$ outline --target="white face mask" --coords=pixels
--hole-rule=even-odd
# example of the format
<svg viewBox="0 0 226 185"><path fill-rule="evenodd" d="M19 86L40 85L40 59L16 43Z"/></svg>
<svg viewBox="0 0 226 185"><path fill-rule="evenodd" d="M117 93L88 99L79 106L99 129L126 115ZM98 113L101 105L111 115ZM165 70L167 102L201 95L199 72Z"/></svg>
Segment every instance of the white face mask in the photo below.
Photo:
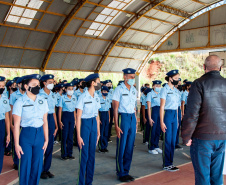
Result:
<svg viewBox="0 0 226 185"><path fill-rule="evenodd" d="M73 87L74 92L77 88L78 87Z"/></svg>
<svg viewBox="0 0 226 185"><path fill-rule="evenodd" d="M54 86L54 84L49 84L45 87L47 87L47 89L52 90Z"/></svg>
<svg viewBox="0 0 226 185"><path fill-rule="evenodd" d="M74 90L67 90L67 95L72 96L74 92Z"/></svg>

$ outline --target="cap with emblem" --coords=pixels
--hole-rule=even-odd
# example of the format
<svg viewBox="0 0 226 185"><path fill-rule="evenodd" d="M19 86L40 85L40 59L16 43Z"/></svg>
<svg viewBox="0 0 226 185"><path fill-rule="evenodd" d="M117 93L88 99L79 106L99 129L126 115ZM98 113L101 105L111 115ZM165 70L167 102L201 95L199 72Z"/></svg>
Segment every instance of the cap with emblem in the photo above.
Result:
<svg viewBox="0 0 226 185"><path fill-rule="evenodd" d="M106 84L111 82L111 80L107 80L103 81L103 84Z"/></svg>
<svg viewBox="0 0 226 185"><path fill-rule="evenodd" d="M127 68L122 70L124 74L135 74L136 70L131 68Z"/></svg>
<svg viewBox="0 0 226 185"><path fill-rule="evenodd" d="M74 86L78 84L78 80L74 80L74 79L70 82L73 83L73 87Z"/></svg>
<svg viewBox="0 0 226 185"><path fill-rule="evenodd" d="M161 87L163 87L167 84L165 83L161 85L163 86Z"/></svg>
<svg viewBox="0 0 226 185"><path fill-rule="evenodd" d="M97 73L93 73L95 74L91 74L87 76L84 80L86 82L88 82L94 79L99 78L99 74Z"/></svg>
<svg viewBox="0 0 226 185"><path fill-rule="evenodd" d="M5 81L5 77L1 76L0 77L0 81Z"/></svg>
<svg viewBox="0 0 226 185"><path fill-rule="evenodd" d="M185 83L189 80L186 79L182 82Z"/></svg>
<svg viewBox="0 0 226 185"><path fill-rule="evenodd" d="M186 85L191 85L193 83L190 81L186 81Z"/></svg>
<svg viewBox="0 0 226 185"><path fill-rule="evenodd" d="M15 82L17 82L17 81L19 77L16 77L12 80Z"/></svg>
<svg viewBox="0 0 226 185"><path fill-rule="evenodd" d="M107 86L102 86L101 88L102 92L104 90L108 92L109 92L109 90Z"/></svg>
<svg viewBox="0 0 226 185"><path fill-rule="evenodd" d="M24 77L24 80L35 79L40 80L41 76L42 75L36 74L30 74L32 75L28 75Z"/></svg>
<svg viewBox="0 0 226 185"><path fill-rule="evenodd" d="M140 90L142 91L140 92L142 92L147 88L143 86L142 86Z"/></svg>
<svg viewBox="0 0 226 185"><path fill-rule="evenodd" d="M158 80L154 80L156 81L153 81L153 85L160 84L162 84L162 81Z"/></svg>
<svg viewBox="0 0 226 185"><path fill-rule="evenodd" d="M178 74L179 74L179 70L172 70L170 71L166 74L168 77Z"/></svg>
<svg viewBox="0 0 226 185"><path fill-rule="evenodd" d="M57 88L63 88L64 86L64 84L58 84L54 87Z"/></svg>
<svg viewBox="0 0 226 185"><path fill-rule="evenodd" d="M63 80L62 83L68 82L67 81L67 80Z"/></svg>
<svg viewBox="0 0 226 185"><path fill-rule="evenodd" d="M144 94L146 94L146 95L153 90L151 88L147 88L144 90Z"/></svg>
<svg viewBox="0 0 226 185"><path fill-rule="evenodd" d="M16 82L17 84L22 83L23 80L25 76L21 76L23 77L19 77Z"/></svg>
<svg viewBox="0 0 226 185"><path fill-rule="evenodd" d="M78 78L75 78L71 81L78 81Z"/></svg>
<svg viewBox="0 0 226 185"><path fill-rule="evenodd" d="M73 87L74 86L73 83L68 83L64 84L64 87Z"/></svg>
<svg viewBox="0 0 226 185"><path fill-rule="evenodd" d="M82 79L78 79L78 83L81 83L79 82L84 81L84 78L80 78Z"/></svg>
<svg viewBox="0 0 226 185"><path fill-rule="evenodd" d="M40 79L40 81L45 81L50 79L54 79L54 75L50 74L45 74L47 75L43 75Z"/></svg>
<svg viewBox="0 0 226 185"><path fill-rule="evenodd" d="M6 83L6 87L7 87L11 86L14 82L15 81L11 80Z"/></svg>

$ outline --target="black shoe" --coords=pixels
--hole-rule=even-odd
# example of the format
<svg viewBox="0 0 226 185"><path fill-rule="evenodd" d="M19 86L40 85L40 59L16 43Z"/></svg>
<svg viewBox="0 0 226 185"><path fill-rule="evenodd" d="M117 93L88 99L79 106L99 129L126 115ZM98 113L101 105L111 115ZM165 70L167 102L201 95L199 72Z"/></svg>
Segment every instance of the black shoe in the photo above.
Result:
<svg viewBox="0 0 226 185"><path fill-rule="evenodd" d="M130 182L131 180L130 181L128 176L121 176L123 177L119 177L119 180L122 182Z"/></svg>
<svg viewBox="0 0 226 185"><path fill-rule="evenodd" d="M127 175L127 177L130 181L134 181L135 180L134 177L133 177L129 175Z"/></svg>
<svg viewBox="0 0 226 185"><path fill-rule="evenodd" d="M109 139L108 138L108 143L111 143L113 141Z"/></svg>
<svg viewBox="0 0 226 185"><path fill-rule="evenodd" d="M183 149L180 145L176 145L175 148L175 150L183 150Z"/></svg>
<svg viewBox="0 0 226 185"><path fill-rule="evenodd" d="M104 149L104 152L109 152L109 150L108 149Z"/></svg>
<svg viewBox="0 0 226 185"><path fill-rule="evenodd" d="M44 179L48 179L49 177L46 172L42 172L41 174L41 178Z"/></svg>
<svg viewBox="0 0 226 185"><path fill-rule="evenodd" d="M99 153L105 153L105 150L103 149L99 149Z"/></svg>
<svg viewBox="0 0 226 185"><path fill-rule="evenodd" d="M67 160L69 158L65 157L61 157L61 160Z"/></svg>
<svg viewBox="0 0 226 185"><path fill-rule="evenodd" d="M18 165L14 164L13 165L13 169L18 170Z"/></svg>
<svg viewBox="0 0 226 185"><path fill-rule="evenodd" d="M50 172L45 173L47 174L49 178L54 178L55 175Z"/></svg>
<svg viewBox="0 0 226 185"><path fill-rule="evenodd" d="M73 156L69 156L68 159L73 160L76 158Z"/></svg>

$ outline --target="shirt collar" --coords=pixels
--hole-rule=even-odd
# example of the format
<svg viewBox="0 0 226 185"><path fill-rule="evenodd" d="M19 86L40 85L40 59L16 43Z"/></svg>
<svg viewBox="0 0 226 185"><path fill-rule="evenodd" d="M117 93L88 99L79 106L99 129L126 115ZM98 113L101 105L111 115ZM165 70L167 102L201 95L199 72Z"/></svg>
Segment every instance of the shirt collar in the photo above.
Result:
<svg viewBox="0 0 226 185"><path fill-rule="evenodd" d="M165 86L168 90L172 90L167 83ZM177 90L176 89L173 85L173 91Z"/></svg>

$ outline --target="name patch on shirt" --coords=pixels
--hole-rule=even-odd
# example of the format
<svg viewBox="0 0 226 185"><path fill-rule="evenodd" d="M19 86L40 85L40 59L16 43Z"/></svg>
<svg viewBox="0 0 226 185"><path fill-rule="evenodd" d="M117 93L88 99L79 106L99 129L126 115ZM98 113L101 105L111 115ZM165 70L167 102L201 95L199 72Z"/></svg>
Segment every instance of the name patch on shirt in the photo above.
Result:
<svg viewBox="0 0 226 185"><path fill-rule="evenodd" d="M128 96L128 94L122 94L122 96Z"/></svg>
<svg viewBox="0 0 226 185"><path fill-rule="evenodd" d="M70 101L64 101L67 102L72 102Z"/></svg>
<svg viewBox="0 0 226 185"><path fill-rule="evenodd" d="M34 105L23 105L23 107L27 107L32 106Z"/></svg>
<svg viewBox="0 0 226 185"><path fill-rule="evenodd" d="M173 92L169 92L171 93L166 93L169 94L173 94Z"/></svg>
<svg viewBox="0 0 226 185"><path fill-rule="evenodd" d="M83 104L89 104L93 102L91 102L86 102Z"/></svg>

